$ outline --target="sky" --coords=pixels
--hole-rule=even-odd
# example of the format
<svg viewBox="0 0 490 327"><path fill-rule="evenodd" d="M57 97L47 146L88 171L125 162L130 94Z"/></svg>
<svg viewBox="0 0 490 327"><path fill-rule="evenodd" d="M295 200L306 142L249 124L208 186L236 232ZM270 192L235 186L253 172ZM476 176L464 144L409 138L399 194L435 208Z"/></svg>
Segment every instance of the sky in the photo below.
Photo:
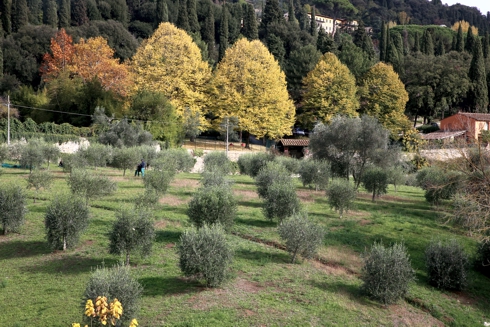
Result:
<svg viewBox="0 0 490 327"><path fill-rule="evenodd" d="M476 7L482 12L485 16L487 12L490 11L490 1L488 0L442 0L443 3L447 3L448 5L452 5L458 3L468 6L472 7Z"/></svg>

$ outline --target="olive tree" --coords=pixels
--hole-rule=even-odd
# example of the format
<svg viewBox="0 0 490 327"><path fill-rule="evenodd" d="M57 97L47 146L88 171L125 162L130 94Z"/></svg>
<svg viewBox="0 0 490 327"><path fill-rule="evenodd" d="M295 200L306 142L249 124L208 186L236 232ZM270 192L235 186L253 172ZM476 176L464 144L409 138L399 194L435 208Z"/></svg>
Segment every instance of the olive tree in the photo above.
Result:
<svg viewBox="0 0 490 327"><path fill-rule="evenodd" d="M147 172L143 180L146 191L150 192L154 192L155 194L162 195L166 193L170 184L173 180L176 174L175 170L160 170L154 169Z"/></svg>
<svg viewBox="0 0 490 327"><path fill-rule="evenodd" d="M127 169L131 169L136 167L139 162L141 155L137 149L133 147L127 148L129 147L123 147L119 148L115 148L113 153L112 162L112 166L123 170L123 177Z"/></svg>
<svg viewBox="0 0 490 327"><path fill-rule="evenodd" d="M273 161L270 161L265 164L259 171L255 178L255 183L257 187L257 192L260 198L266 198L269 187L274 183L289 183L292 185L291 173L281 164Z"/></svg>
<svg viewBox="0 0 490 327"><path fill-rule="evenodd" d="M321 189L324 190L328 185L330 174L330 166L328 162L324 160L306 159L301 161L299 170L300 178L302 182L303 186L310 186L314 185L317 191Z"/></svg>
<svg viewBox="0 0 490 327"><path fill-rule="evenodd" d="M48 171L36 169L32 171L32 172L27 178L27 189L35 188L36 195L34 198L34 203L36 202L36 198L39 191L42 187L45 190L49 189L53 181L53 175Z"/></svg>
<svg viewBox="0 0 490 327"><path fill-rule="evenodd" d="M226 157L226 153L221 151L222 152L210 152L204 156L203 162L204 164L204 170L207 171L214 170L214 171L218 170L220 171L225 175L229 174L231 171L231 163L227 156Z"/></svg>
<svg viewBox="0 0 490 327"><path fill-rule="evenodd" d="M323 243L325 233L323 229L318 225L309 220L305 213L297 213L282 222L281 223L278 228L278 232L280 236L286 243L287 250L292 256L291 262L294 263L298 254L306 258L312 258L317 252L318 247Z"/></svg>
<svg viewBox="0 0 490 327"><path fill-rule="evenodd" d="M70 189L73 194L79 195L85 199L87 206L90 199L92 199L113 194L117 189L117 184L111 180L107 177L99 174L93 174L86 170L82 169L76 169L72 171L67 180Z"/></svg>
<svg viewBox="0 0 490 327"><path fill-rule="evenodd" d="M49 169L50 162L52 162L58 159L60 155L60 151L59 147L55 144L49 144L47 143L43 145L42 150L45 159L47 163Z"/></svg>
<svg viewBox="0 0 490 327"><path fill-rule="evenodd" d="M97 170L98 167L104 167L111 162L113 153L113 148L109 145L105 145L97 143L93 143L89 146L81 150L81 154L86 160L89 165L93 167Z"/></svg>
<svg viewBox="0 0 490 327"><path fill-rule="evenodd" d="M82 198L75 196L65 195L63 196L57 196L48 206L46 211L45 220L46 239L53 250L64 250L76 246L82 233L88 225L89 215L88 207Z"/></svg>
<svg viewBox="0 0 490 327"><path fill-rule="evenodd" d="M0 163L4 163L2 162L9 158L9 149L7 145L5 144L0 144Z"/></svg>
<svg viewBox="0 0 490 327"><path fill-rule="evenodd" d="M297 195L296 190L292 182L273 182L267 189L267 194L265 195L263 211L265 217L272 221L276 217L280 223L282 221L286 218L301 210L301 204Z"/></svg>
<svg viewBox="0 0 490 327"><path fill-rule="evenodd" d="M340 218L342 218L344 212L346 212L352 208L354 199L355 199L357 194L355 186L347 180L339 179L334 179L329 185L326 191L327 199L329 206L333 209L339 212Z"/></svg>
<svg viewBox="0 0 490 327"><path fill-rule="evenodd" d="M151 253L154 237L155 239L155 230L150 212L145 210L132 210L122 209L116 213L116 220L112 227L109 238L110 239L109 252L112 254L118 255L125 254L125 264L129 266L131 253L138 252L143 256L147 256Z"/></svg>
<svg viewBox="0 0 490 327"><path fill-rule="evenodd" d="M364 188L368 191L372 193L372 201L374 202L376 197L380 197L383 194L387 194L388 179L388 175L386 171L380 168L372 167L366 170L362 178L362 184Z"/></svg>
<svg viewBox="0 0 490 327"><path fill-rule="evenodd" d="M43 151L43 147L44 143L40 140L32 139L26 145L22 147L20 155L20 162L21 166L30 168L29 169L31 173L34 168L38 168L44 163L45 159Z"/></svg>
<svg viewBox="0 0 490 327"><path fill-rule="evenodd" d="M21 186L12 184L0 184L0 221L2 225L4 236L9 232L17 232L24 222L24 218L27 211L26 204L26 196Z"/></svg>

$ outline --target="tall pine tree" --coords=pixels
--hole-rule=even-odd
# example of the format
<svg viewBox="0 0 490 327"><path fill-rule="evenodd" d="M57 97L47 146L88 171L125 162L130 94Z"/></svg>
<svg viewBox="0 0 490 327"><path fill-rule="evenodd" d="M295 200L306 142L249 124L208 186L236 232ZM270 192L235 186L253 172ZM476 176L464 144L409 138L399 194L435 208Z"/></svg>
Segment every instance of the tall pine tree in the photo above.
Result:
<svg viewBox="0 0 490 327"><path fill-rule="evenodd" d="M178 27L188 32L190 31L190 27L188 18L187 5L187 0L179 0L178 16L176 24L177 26Z"/></svg>
<svg viewBox="0 0 490 327"><path fill-rule="evenodd" d="M43 0L43 24L48 25L54 28L56 28L58 25L57 9L55 0Z"/></svg>
<svg viewBox="0 0 490 327"><path fill-rule="evenodd" d="M188 14L188 18L190 30L191 33L200 33L200 25L198 21L197 10L196 0L188 0L187 5Z"/></svg>
<svg viewBox="0 0 490 327"><path fill-rule="evenodd" d="M203 4L207 6L207 14L205 18L204 23L201 30L202 40L207 43L208 49L208 55L211 61L215 62L217 59L217 55L215 45L215 23L213 7L214 5L210 0L206 0Z"/></svg>
<svg viewBox="0 0 490 327"><path fill-rule="evenodd" d="M473 48L475 41L475 37L473 34L472 29L473 28L469 27L467 33L465 45L465 50L470 53L473 53Z"/></svg>
<svg viewBox="0 0 490 327"><path fill-rule="evenodd" d="M156 28L160 23L164 22L168 22L169 19L168 14L168 7L166 1L167 0L157 0L156 9Z"/></svg>
<svg viewBox="0 0 490 327"><path fill-rule="evenodd" d="M298 22L296 18L295 13L294 7L293 0L289 0L288 9L288 22L292 23L293 24L298 24Z"/></svg>
<svg viewBox="0 0 490 327"><path fill-rule="evenodd" d="M60 3L60 7L58 13L58 17L59 27L62 28L66 28L70 26L71 22L70 0L61 0Z"/></svg>
<svg viewBox="0 0 490 327"><path fill-rule="evenodd" d="M486 32L484 37L483 39L483 43L482 47L483 53L484 58L487 59L489 56L489 48L490 44L488 43L490 42L489 38L489 34L490 33Z"/></svg>
<svg viewBox="0 0 490 327"><path fill-rule="evenodd" d="M316 18L315 11L315 6L312 6L311 9L310 30L310 34L314 37L316 37L318 33Z"/></svg>
<svg viewBox="0 0 490 327"><path fill-rule="evenodd" d="M283 22L283 15L281 10L280 9L278 0L267 0L265 4L265 6L262 17L261 23L261 27L262 29L266 29L269 24L277 22Z"/></svg>
<svg viewBox="0 0 490 327"><path fill-rule="evenodd" d="M422 43L422 52L427 55L432 56L433 56L435 52L434 48L434 44L433 40L432 35L428 29L426 29L423 36Z"/></svg>
<svg viewBox="0 0 490 327"><path fill-rule="evenodd" d="M414 44L413 51L415 53L420 52L420 36L418 32L415 32L414 40Z"/></svg>
<svg viewBox="0 0 490 327"><path fill-rule="evenodd" d="M463 52L464 50L464 37L463 33L462 24L460 24L458 29L456 43L456 51L459 52Z"/></svg>
<svg viewBox="0 0 490 327"><path fill-rule="evenodd" d="M323 27L321 27L318 34L317 41L317 50L321 52L321 54L325 54L327 52L332 52L334 48L334 42L333 38L331 34L327 33Z"/></svg>
<svg viewBox="0 0 490 327"><path fill-rule="evenodd" d="M13 2L12 19L12 31L15 32L19 31L22 27L27 25L28 23L28 10L27 1L25 0L16 0Z"/></svg>
<svg viewBox="0 0 490 327"><path fill-rule="evenodd" d="M221 61L225 54L225 52L228 47L228 40L229 36L228 25L228 14L229 16L228 10L226 5L222 5L222 14L219 33L219 47L218 60Z"/></svg>
<svg viewBox="0 0 490 327"><path fill-rule="evenodd" d="M469 73L469 77L472 83L471 92L470 90L471 96L468 98L472 99L472 111L484 113L488 113L488 105L489 101L488 96L487 77L485 69L485 64L483 56L482 47L480 40L477 36L473 41L473 56L470 67Z"/></svg>
<svg viewBox="0 0 490 327"><path fill-rule="evenodd" d="M12 30L11 16L12 12L12 0L0 0L0 11L2 26L5 35L7 35L11 34Z"/></svg>
<svg viewBox="0 0 490 327"><path fill-rule="evenodd" d="M363 50L368 56L371 61L375 58L375 54L374 47L372 41L370 37L366 32L365 27L363 22L361 21L353 35L353 41L355 45Z"/></svg>
<svg viewBox="0 0 490 327"><path fill-rule="evenodd" d="M381 29L381 35L379 43L380 59L380 61L386 61L387 48L388 38L388 32L389 32L386 24L383 21Z"/></svg>
<svg viewBox="0 0 490 327"><path fill-rule="evenodd" d="M256 18L254 9L252 4L247 3L246 5L245 3L245 12L242 31L242 35L251 41L252 40L258 39L258 24Z"/></svg>
<svg viewBox="0 0 490 327"><path fill-rule="evenodd" d="M438 56L443 56L445 53L445 48L444 43L441 37L438 42L435 54Z"/></svg>
<svg viewBox="0 0 490 327"><path fill-rule="evenodd" d="M73 0L71 6L71 19L73 24L77 26L81 26L87 23L88 21L87 10L86 1L84 0Z"/></svg>

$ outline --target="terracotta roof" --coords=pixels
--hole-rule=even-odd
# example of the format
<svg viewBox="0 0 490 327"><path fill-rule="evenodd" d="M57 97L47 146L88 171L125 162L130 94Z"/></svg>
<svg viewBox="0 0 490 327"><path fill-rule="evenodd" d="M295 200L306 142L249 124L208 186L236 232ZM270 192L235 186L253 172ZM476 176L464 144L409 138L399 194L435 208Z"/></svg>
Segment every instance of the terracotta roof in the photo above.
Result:
<svg viewBox="0 0 490 327"><path fill-rule="evenodd" d="M278 143L282 143L283 146L308 146L309 144L309 139L280 139Z"/></svg>
<svg viewBox="0 0 490 327"><path fill-rule="evenodd" d="M478 121L490 121L490 114L480 113L472 113L460 112L457 114L463 115L470 118L474 119Z"/></svg>
<svg viewBox="0 0 490 327"><path fill-rule="evenodd" d="M465 131L449 131L445 132L436 132L425 134L421 134L421 138L427 140L437 140L449 138L458 136L463 135L467 132Z"/></svg>

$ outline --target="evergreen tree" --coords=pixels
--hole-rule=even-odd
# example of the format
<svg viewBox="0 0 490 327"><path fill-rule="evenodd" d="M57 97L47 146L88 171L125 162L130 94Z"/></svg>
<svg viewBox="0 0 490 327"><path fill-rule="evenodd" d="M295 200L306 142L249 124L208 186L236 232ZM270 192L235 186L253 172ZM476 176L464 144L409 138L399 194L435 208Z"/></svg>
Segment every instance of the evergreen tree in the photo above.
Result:
<svg viewBox="0 0 490 327"><path fill-rule="evenodd" d="M483 57L482 46L479 38L474 38L473 55L470 67L469 73L469 77L472 83L472 87L470 92L472 96L468 97L473 100L472 101L473 110L477 112L488 113L488 105L489 101L484 58Z"/></svg>
<svg viewBox="0 0 490 327"><path fill-rule="evenodd" d="M167 5L166 0L157 0L156 11L156 23L157 27L161 22L168 22L169 18L168 17L168 9Z"/></svg>
<svg viewBox="0 0 490 327"><path fill-rule="evenodd" d="M219 40L219 47L218 60L221 61L225 54L225 52L228 47L228 39L229 35L228 26L228 16L229 14L225 4L222 7L222 14L220 27L219 34L220 39Z"/></svg>
<svg viewBox="0 0 490 327"><path fill-rule="evenodd" d="M98 20L102 20L102 17L98 8L95 0L87 0L87 16L90 21Z"/></svg>
<svg viewBox="0 0 490 327"><path fill-rule="evenodd" d="M423 36L422 43L422 52L427 55L432 56L433 56L435 52L434 49L434 45L432 35L429 31L430 30L426 29Z"/></svg>
<svg viewBox="0 0 490 327"><path fill-rule="evenodd" d="M365 27L363 22L361 21L353 36L353 41L355 45L363 50L368 56L371 61L375 58L375 53L373 44L371 39L367 33L366 32Z"/></svg>
<svg viewBox="0 0 490 327"><path fill-rule="evenodd" d="M188 18L190 30L191 33L200 33L200 26L198 21L196 4L196 0L188 0L187 5L188 14Z"/></svg>
<svg viewBox="0 0 490 327"><path fill-rule="evenodd" d="M56 4L55 0L43 0L43 24L48 25L54 28L58 27L58 21Z"/></svg>
<svg viewBox="0 0 490 327"><path fill-rule="evenodd" d="M1 0L0 3L0 12L3 30L6 35L7 35L11 34L12 30L11 20L12 6L12 0Z"/></svg>
<svg viewBox="0 0 490 327"><path fill-rule="evenodd" d="M323 27L321 27L318 34L317 41L317 49L322 53L320 54L324 54L327 52L332 52L334 48L334 41L331 35L327 33Z"/></svg>
<svg viewBox="0 0 490 327"><path fill-rule="evenodd" d="M245 4L246 8L244 18L243 26L242 31L242 35L246 37L249 40L253 40L258 39L258 26L253 5L251 4Z"/></svg>
<svg viewBox="0 0 490 327"><path fill-rule="evenodd" d="M238 3L233 3L235 4L228 5L229 11L228 23L229 31L229 38L228 40L230 44L231 44L235 43L238 38L240 34L241 26L241 22L243 18L242 10L242 6Z"/></svg>
<svg viewBox="0 0 490 327"><path fill-rule="evenodd" d="M441 56L445 54L445 47L442 39L443 38L439 39L437 46L436 53L434 53L438 56Z"/></svg>
<svg viewBox="0 0 490 327"><path fill-rule="evenodd" d="M71 20L70 0L61 0L58 15L59 28L66 28L70 26Z"/></svg>
<svg viewBox="0 0 490 327"><path fill-rule="evenodd" d="M28 16L28 23L32 24L33 25L38 25L43 23L39 20L42 18L42 0L27 0Z"/></svg>
<svg viewBox="0 0 490 327"><path fill-rule="evenodd" d="M452 51L456 51L457 47L456 48L457 40L457 36L455 35L453 35L452 40L452 44L451 49Z"/></svg>
<svg viewBox="0 0 490 327"><path fill-rule="evenodd" d="M293 0L290 0L288 6L288 22L295 24L298 24L298 22L295 16L295 14Z"/></svg>
<svg viewBox="0 0 490 327"><path fill-rule="evenodd" d="M177 27L178 27L188 32L190 31L190 27L188 18L187 7L187 0L179 0L179 5L177 22L176 23Z"/></svg>
<svg viewBox="0 0 490 327"><path fill-rule="evenodd" d="M208 49L208 55L211 60L216 61L217 57L215 46L215 20L214 18L213 3L209 0L206 1L208 8L207 14L202 27L201 33L203 41L207 43Z"/></svg>
<svg viewBox="0 0 490 327"><path fill-rule="evenodd" d="M25 0L16 0L13 2L12 19L12 31L15 32L19 31L22 27L27 25L28 23L28 10L27 1Z"/></svg>
<svg viewBox="0 0 490 327"><path fill-rule="evenodd" d="M464 39L462 25L460 24L458 29L456 43L456 51L461 52L465 51L464 50Z"/></svg>
<svg viewBox="0 0 490 327"><path fill-rule="evenodd" d="M73 2L71 5L71 19L73 24L77 26L81 26L87 23L88 21L86 2L85 0L73 0Z"/></svg>
<svg viewBox="0 0 490 327"><path fill-rule="evenodd" d="M401 35L398 33L396 33L392 35L392 42L394 45L398 53L398 57L401 59L402 59L404 55L403 42Z"/></svg>
<svg viewBox="0 0 490 327"><path fill-rule="evenodd" d="M490 46L489 42L490 42L489 38L489 34L490 33L486 32L484 37L483 39L483 43L482 45L483 55L486 60L489 56L489 46Z"/></svg>
<svg viewBox="0 0 490 327"><path fill-rule="evenodd" d="M387 25L383 22L382 24L380 41L379 41L380 61L386 61L387 46L388 40L388 30Z"/></svg>
<svg viewBox="0 0 490 327"><path fill-rule="evenodd" d="M316 18L315 13L315 8L313 5L311 8L310 31L310 34L314 37L316 37L318 33Z"/></svg>
<svg viewBox="0 0 490 327"><path fill-rule="evenodd" d="M126 2L126 0L114 0L111 4L111 10L113 19L123 24L126 28L129 22L129 16L128 18L129 11L128 6Z"/></svg>
<svg viewBox="0 0 490 327"><path fill-rule="evenodd" d="M266 41L268 50L273 54L275 58L278 62L282 69L283 67L284 69L284 62L286 51L282 39L274 34L268 34Z"/></svg>
<svg viewBox="0 0 490 327"><path fill-rule="evenodd" d="M388 45L386 46L388 47L386 55L386 62L391 64L396 72L399 72L401 69L401 65L399 56L399 52L393 42L390 41Z"/></svg>
<svg viewBox="0 0 490 327"><path fill-rule="evenodd" d="M3 76L3 51L1 46L0 49L0 80Z"/></svg>
<svg viewBox="0 0 490 327"><path fill-rule="evenodd" d="M297 11L296 18L297 17L300 29L305 31L310 28L309 27L308 20L308 16L305 8L301 6L300 6L298 10L298 7L296 13Z"/></svg>
<svg viewBox="0 0 490 327"><path fill-rule="evenodd" d="M267 0L265 4L265 6L262 17L261 23L261 27L262 29L266 29L268 25L273 23L276 22L282 22L283 20L283 15L281 10L280 9L278 0Z"/></svg>
<svg viewBox="0 0 490 327"><path fill-rule="evenodd" d="M470 28L469 26L466 38L465 47L464 47L467 52L472 53L473 53L473 47L475 42L475 38L473 34L471 26Z"/></svg>
<svg viewBox="0 0 490 327"><path fill-rule="evenodd" d="M414 38L414 45L413 49L414 53L420 52L420 39L419 39L420 37L418 32L416 32Z"/></svg>

